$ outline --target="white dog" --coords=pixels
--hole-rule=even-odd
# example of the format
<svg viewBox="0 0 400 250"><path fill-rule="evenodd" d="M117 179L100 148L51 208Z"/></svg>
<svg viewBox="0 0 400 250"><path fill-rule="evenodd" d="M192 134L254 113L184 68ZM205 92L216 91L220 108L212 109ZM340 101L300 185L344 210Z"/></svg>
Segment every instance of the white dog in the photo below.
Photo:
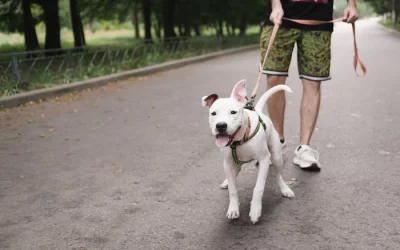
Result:
<svg viewBox="0 0 400 250"><path fill-rule="evenodd" d="M256 160L259 166L258 175L252 198L249 216L253 224L257 223L261 215L262 207L262 198L269 167L271 162L276 174L277 183L283 196L291 198L294 197L294 193L283 180L279 169L283 167L283 162L279 137L270 119L263 112L264 107L269 97L277 91L284 90L288 92L292 92L288 86L284 85L279 85L272 88L265 92L260 98L255 107L255 111L244 108L247 101L246 80L241 80L235 85L229 98L219 98L217 94L202 97L202 105L209 107L209 122L212 133L216 138L216 145L220 148L224 156L224 162L223 162L226 178L220 187L229 189L229 206L226 217L230 219L235 219L240 217L239 208L238 193L236 185L236 178L241 169L241 164Z"/></svg>

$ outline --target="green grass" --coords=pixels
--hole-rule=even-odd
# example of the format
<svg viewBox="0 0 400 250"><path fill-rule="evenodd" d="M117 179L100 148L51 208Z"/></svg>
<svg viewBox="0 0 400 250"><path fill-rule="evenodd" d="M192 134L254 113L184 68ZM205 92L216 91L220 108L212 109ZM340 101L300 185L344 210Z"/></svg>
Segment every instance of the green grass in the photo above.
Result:
<svg viewBox="0 0 400 250"><path fill-rule="evenodd" d="M4 73L0 77L0 95L10 95L42 88L46 88L61 84L65 84L94 77L102 76L127 70L134 69L149 65L165 62L170 60L190 57L231 48L235 48L251 44L257 44L259 41L259 33L240 37L236 36L218 38L214 36L209 36L177 41L173 43L163 43L157 42L151 45L147 45L143 43L137 43L133 45L126 46L121 43L127 40L115 39L118 46L113 46L93 48L93 47L86 48L84 54L74 53L64 54L57 58L44 58L28 59L21 57L19 61L19 68L22 73L19 81L9 66L10 59L0 62L0 71Z"/></svg>
<svg viewBox="0 0 400 250"><path fill-rule="evenodd" d="M391 29L398 31L400 31L400 22L399 22L394 26L393 26L391 21L389 20L387 21L381 20L379 23L384 26Z"/></svg>
<svg viewBox="0 0 400 250"><path fill-rule="evenodd" d="M88 29L85 30L85 36L88 47L93 47L109 45L113 46L133 44L139 40L134 37L134 30L123 26L121 27L123 28L107 30L103 28L99 29L94 32ZM8 53L24 51L24 39L22 34L13 33L9 34L0 33L0 53ZM73 36L71 30L64 28L61 30L62 48L70 48L74 47ZM40 48L44 48L45 34L42 27L40 25L37 29L38 37ZM250 26L247 30L246 34L249 35L258 34L259 30L259 26ZM205 28L202 31L202 36L215 36L215 29ZM144 37L143 27L141 27L140 32L141 37ZM156 36L153 29L152 34L156 40Z"/></svg>
<svg viewBox="0 0 400 250"><path fill-rule="evenodd" d="M160 44L153 31L154 45L145 45L142 39L135 39L133 27L114 27L103 24L102 28L97 25L94 30L86 29L85 34L87 45L83 54L65 52L57 58L45 58L42 54L34 59L28 59L24 53L16 56L21 74L21 80L17 78L11 66L11 56L2 55L2 53L24 52L24 37L20 34L0 34L0 73L0 95L10 95L42 88L46 88L61 84L65 84L94 77L102 76L126 70L138 68L171 60L189 57L241 46L258 43L260 28L256 26L251 26L247 29L246 36L225 36L221 38L216 37L215 29L203 28L201 37L194 37L174 44ZM62 43L62 48L73 48L73 33L64 27L61 31ZM42 26L38 25L37 29L40 48L44 47L45 34ZM143 27L141 27L141 36L144 36Z"/></svg>

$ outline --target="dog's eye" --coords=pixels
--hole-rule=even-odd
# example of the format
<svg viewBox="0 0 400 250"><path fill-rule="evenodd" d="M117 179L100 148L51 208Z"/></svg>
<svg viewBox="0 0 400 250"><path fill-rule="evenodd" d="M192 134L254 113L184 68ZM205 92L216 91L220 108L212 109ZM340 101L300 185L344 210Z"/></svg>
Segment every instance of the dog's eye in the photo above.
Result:
<svg viewBox="0 0 400 250"><path fill-rule="evenodd" d="M236 111L231 111L231 114L236 114L238 112Z"/></svg>
<svg viewBox="0 0 400 250"><path fill-rule="evenodd" d="M216 115L216 112L212 112L211 115L214 116Z"/></svg>

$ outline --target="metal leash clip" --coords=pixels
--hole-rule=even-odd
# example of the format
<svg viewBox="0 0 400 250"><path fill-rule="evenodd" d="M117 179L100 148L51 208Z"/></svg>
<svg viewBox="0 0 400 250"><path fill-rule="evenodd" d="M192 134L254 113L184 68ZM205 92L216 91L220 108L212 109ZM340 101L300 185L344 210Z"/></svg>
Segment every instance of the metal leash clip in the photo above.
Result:
<svg viewBox="0 0 400 250"><path fill-rule="evenodd" d="M254 105L255 100L255 96L252 96L250 101L246 103L246 104L244 108L247 109L254 111L255 110Z"/></svg>

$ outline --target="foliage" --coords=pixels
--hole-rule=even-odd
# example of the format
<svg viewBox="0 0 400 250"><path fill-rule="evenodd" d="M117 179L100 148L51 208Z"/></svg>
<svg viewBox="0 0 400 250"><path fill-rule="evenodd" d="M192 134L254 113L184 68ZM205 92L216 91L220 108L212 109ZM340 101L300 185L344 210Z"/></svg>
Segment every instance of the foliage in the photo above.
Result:
<svg viewBox="0 0 400 250"><path fill-rule="evenodd" d="M2 20L0 23L0 30L4 30L10 32L23 32L22 13L21 5L19 0L2 0L0 3L0 15Z"/></svg>
<svg viewBox="0 0 400 250"><path fill-rule="evenodd" d="M22 33L24 28L23 25L23 13L21 5L21 0L0 0L0 32L13 33ZM38 23L42 22L43 11L42 11L37 4L33 4L31 8L33 19L34 25L38 24Z"/></svg>
<svg viewBox="0 0 400 250"><path fill-rule="evenodd" d="M390 11L391 9L391 4L390 4L392 0L365 0L363 1L371 5L378 14L383 14Z"/></svg>
<svg viewBox="0 0 400 250"><path fill-rule="evenodd" d="M16 11L20 3L20 1L18 0L0 0L0 16L5 15L12 13Z"/></svg>
<svg viewBox="0 0 400 250"><path fill-rule="evenodd" d="M390 29L393 29L399 32L400 32L400 19L398 19L396 25L395 23L394 27L391 20L384 19L380 21L380 25L381 24L386 27Z"/></svg>
<svg viewBox="0 0 400 250"><path fill-rule="evenodd" d="M70 29L72 28L70 11L69 10L69 0L60 0L59 3L59 9L60 23L61 27Z"/></svg>
<svg viewBox="0 0 400 250"><path fill-rule="evenodd" d="M10 95L12 94L53 86L57 84L63 84L118 72L176 59L199 55L231 48L258 43L259 34L240 37L228 37L218 38L213 36L196 38L188 38L176 40L168 42L162 40L156 41L152 44L147 44L137 41L134 45L126 46L105 46L77 51L73 49L65 50L61 57L47 58L39 53L34 59L24 59L26 53L16 54L0 57L0 71L5 73L0 78L0 92ZM17 69L13 69L13 65L17 65Z"/></svg>
<svg viewBox="0 0 400 250"><path fill-rule="evenodd" d="M399 20L400 12L400 0L394 1L395 5L393 7L393 0L365 0L363 1L371 5L377 13L381 15L384 14L388 13L392 13L393 10L395 11L396 19Z"/></svg>
<svg viewBox="0 0 400 250"><path fill-rule="evenodd" d="M375 14L376 11L375 10L373 6L368 2L364 0L365 1L357 1L357 10L360 17L360 18L369 17ZM340 17L338 16L343 16L344 12L344 10L347 6L347 1L342 0L340 1L336 1L334 2L335 6L334 15Z"/></svg>

